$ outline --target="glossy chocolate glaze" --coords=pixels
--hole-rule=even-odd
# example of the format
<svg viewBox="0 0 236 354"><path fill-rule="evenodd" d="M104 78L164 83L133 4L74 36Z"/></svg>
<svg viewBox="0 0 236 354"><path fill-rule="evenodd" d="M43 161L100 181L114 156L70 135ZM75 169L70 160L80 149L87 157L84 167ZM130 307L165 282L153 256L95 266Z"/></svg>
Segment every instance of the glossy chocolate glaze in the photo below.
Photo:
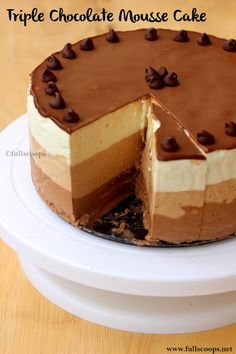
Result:
<svg viewBox="0 0 236 354"><path fill-rule="evenodd" d="M215 137L215 144L208 146L200 146L207 152L219 149L231 149L236 147L236 137L225 134L225 122L229 121L236 122L236 53L222 50L225 40L210 36L211 46L202 46L198 44L203 34L188 32L189 42L178 42L174 40L176 32L169 30L157 30L158 39L154 41L144 40L145 29L117 33L120 40L116 43L109 43L106 39L106 34L93 37L94 51L82 51L78 42L71 47L76 52L76 58L72 59L63 58L62 52L58 52L53 55L60 60L63 69L52 71L57 79L56 84L66 103L66 109L54 109L49 104L51 97L45 93L45 84L42 80L43 71L47 68L47 59L35 69L32 75L31 93L33 94L35 104L41 115L51 118L56 124L69 133L82 127L128 103L143 97L153 96L188 132L198 144L196 136L199 131L206 130ZM156 69L162 66L166 66L169 72L177 72L179 85L175 87L166 87L160 90L150 89L149 85L145 79L145 69L148 65ZM67 108L75 109L80 118L79 122L70 123L62 120ZM187 156L191 157L192 152L186 152ZM175 159L176 153L172 153L172 159ZM182 145L181 136L178 144ZM197 156L194 151L193 156ZM170 124L166 122L162 124Z"/></svg>
<svg viewBox="0 0 236 354"><path fill-rule="evenodd" d="M166 161L171 160L183 159L187 157L193 159L205 159L205 157L197 147L191 140L187 135L182 127L175 121L171 115L166 112L156 105L154 103L153 108L153 114L156 119L160 122L160 128L155 132L156 140L156 155L158 160ZM162 141L168 137L173 137L176 141L178 145L179 149L173 152L169 152L162 148Z"/></svg>

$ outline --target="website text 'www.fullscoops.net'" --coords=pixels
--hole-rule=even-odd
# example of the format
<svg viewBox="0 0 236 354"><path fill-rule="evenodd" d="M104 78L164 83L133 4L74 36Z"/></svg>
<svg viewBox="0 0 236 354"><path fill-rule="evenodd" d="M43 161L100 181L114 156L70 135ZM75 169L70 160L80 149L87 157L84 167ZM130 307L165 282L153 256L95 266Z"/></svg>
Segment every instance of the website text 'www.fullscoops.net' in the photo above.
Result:
<svg viewBox="0 0 236 354"><path fill-rule="evenodd" d="M176 347L166 347L167 352L172 353L179 353L183 352L188 353L209 353L213 354L218 353L234 353L232 347L202 347L194 345L190 346L186 345L188 346Z"/></svg>

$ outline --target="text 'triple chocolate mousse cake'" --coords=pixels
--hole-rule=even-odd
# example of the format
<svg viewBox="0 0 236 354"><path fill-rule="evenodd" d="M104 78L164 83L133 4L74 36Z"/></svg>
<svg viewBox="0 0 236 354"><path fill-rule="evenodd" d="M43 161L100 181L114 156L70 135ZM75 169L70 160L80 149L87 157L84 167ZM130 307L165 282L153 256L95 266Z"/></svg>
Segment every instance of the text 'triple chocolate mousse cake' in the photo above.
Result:
<svg viewBox="0 0 236 354"><path fill-rule="evenodd" d="M43 151L45 155L39 159L35 153L31 160L33 182L39 194L49 207L67 221L75 225L90 225L136 190L136 196L143 201L144 225L149 230L145 240L151 244L159 240L175 244L220 239L228 236L236 231L236 40L224 40L205 34L184 31L158 30L152 29L121 32L110 31L106 34L83 40L73 45L67 43L61 51L53 54L37 67L32 74L28 105L31 152Z"/></svg>

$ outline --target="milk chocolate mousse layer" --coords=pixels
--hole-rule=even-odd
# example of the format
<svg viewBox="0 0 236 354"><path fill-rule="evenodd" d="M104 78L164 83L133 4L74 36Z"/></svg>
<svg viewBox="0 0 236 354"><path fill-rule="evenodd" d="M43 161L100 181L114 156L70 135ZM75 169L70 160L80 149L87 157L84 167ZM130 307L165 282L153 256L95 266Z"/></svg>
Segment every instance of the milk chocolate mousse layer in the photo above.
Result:
<svg viewBox="0 0 236 354"><path fill-rule="evenodd" d="M133 168L127 170L121 173L95 190L80 198L74 198L71 192L63 188L54 181L39 168L34 158L31 158L31 163L32 179L36 189L40 196L51 209L68 222L75 225L79 224L89 226L102 215L106 213L121 201L128 197L130 194L134 192L134 181L135 169ZM96 208L93 207L96 200Z"/></svg>
<svg viewBox="0 0 236 354"><path fill-rule="evenodd" d="M109 33L86 39L74 44L66 43L60 51L51 55L33 71L28 99L29 126L32 151L43 151L46 155L43 159L32 158L32 175L37 191L50 207L66 220L76 225L83 224L91 225L95 220L109 210L135 190L138 197L143 201L144 223L148 231L146 240L151 243L159 240L174 244L223 238L236 231L236 218L234 214L236 199L236 120L235 90L236 86L236 49L234 40L223 40L210 35L184 31L153 29L122 32L109 31Z"/></svg>

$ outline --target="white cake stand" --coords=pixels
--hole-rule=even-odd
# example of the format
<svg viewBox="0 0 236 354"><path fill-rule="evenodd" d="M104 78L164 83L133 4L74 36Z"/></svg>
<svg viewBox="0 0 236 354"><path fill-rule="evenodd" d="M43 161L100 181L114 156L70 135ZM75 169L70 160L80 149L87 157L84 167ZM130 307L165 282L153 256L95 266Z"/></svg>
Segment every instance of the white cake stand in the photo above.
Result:
<svg viewBox="0 0 236 354"><path fill-rule="evenodd" d="M75 228L58 217L41 201L31 182L29 160L28 156L8 156L14 153L22 154L29 152L27 126L27 118L25 114L0 134L0 168L1 172L0 195L0 218L1 234L6 243L16 251L20 258L24 272L33 285L47 298L70 313L93 322L114 328L145 333L179 333L199 331L223 326L236 322L236 238L211 244L185 248L148 248L122 244L98 238Z"/></svg>

